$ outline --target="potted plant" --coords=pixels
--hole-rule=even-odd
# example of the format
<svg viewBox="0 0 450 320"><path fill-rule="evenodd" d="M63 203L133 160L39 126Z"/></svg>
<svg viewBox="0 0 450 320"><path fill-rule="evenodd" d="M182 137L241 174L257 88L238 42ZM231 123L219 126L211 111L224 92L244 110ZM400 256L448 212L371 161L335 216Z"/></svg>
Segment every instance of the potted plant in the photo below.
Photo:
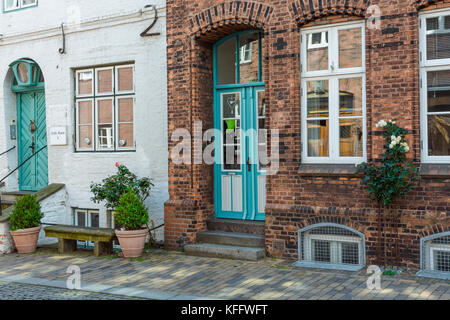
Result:
<svg viewBox="0 0 450 320"><path fill-rule="evenodd" d="M40 205L36 200L36 195L26 195L21 197L16 201L14 209L10 217L11 228L10 228L12 237L18 252L22 254L35 252L36 250L39 233L41 229L41 220L44 216L41 211Z"/></svg>
<svg viewBox="0 0 450 320"><path fill-rule="evenodd" d="M124 256L126 258L135 258L142 255L145 245L148 230L145 226L149 220L148 211L139 195L132 190L130 189L120 197L117 207L115 208L114 217L116 225L121 229L115 231Z"/></svg>
<svg viewBox="0 0 450 320"><path fill-rule="evenodd" d="M125 165L115 164L118 170L117 174L110 176L103 180L101 184L97 183L93 183L90 185L90 189L93 194L92 201L95 203L106 202L106 206L109 210L113 210L118 204L120 197L130 189L139 196L143 202L149 196L151 188L154 186L151 179L146 177L139 179Z"/></svg>

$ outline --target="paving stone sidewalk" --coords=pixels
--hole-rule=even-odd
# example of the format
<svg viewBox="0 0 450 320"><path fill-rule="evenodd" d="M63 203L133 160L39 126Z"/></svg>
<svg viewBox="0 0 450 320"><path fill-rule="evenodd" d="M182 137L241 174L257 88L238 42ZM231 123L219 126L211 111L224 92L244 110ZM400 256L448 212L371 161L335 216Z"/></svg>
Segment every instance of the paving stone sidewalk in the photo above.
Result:
<svg viewBox="0 0 450 320"><path fill-rule="evenodd" d="M123 259L116 256L97 258L89 252L79 251L71 255L58 255L55 249L40 249L37 253L29 255L12 254L0 256L0 281L65 288L67 279L71 274L67 274L67 268L72 265L80 266L81 273L81 289L85 291L151 299L271 299L289 300L308 299L331 300L370 299L429 299L450 300L450 282L446 280L420 278L404 273L394 276L383 276L381 282L381 290L368 290L366 284L367 278L366 271L354 272L315 270L291 267L292 262L267 258L261 262L194 257L179 253L154 250L139 259Z"/></svg>

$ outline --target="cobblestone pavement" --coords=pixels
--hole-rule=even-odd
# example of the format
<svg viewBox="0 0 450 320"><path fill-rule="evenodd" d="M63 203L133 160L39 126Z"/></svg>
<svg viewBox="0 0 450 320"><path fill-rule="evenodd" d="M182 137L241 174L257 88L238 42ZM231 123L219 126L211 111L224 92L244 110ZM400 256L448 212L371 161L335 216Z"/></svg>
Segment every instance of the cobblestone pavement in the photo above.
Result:
<svg viewBox="0 0 450 320"><path fill-rule="evenodd" d="M38 285L23 284L19 283L0 281L0 300L131 300L138 300L138 298L100 293L96 293L76 290L72 290Z"/></svg>
<svg viewBox="0 0 450 320"><path fill-rule="evenodd" d="M383 276L381 282L381 290L368 290L366 284L367 279L366 270L354 272L316 270L292 267L291 262L267 258L259 262L195 257L187 256L182 253L155 250L138 259L123 259L116 256L97 258L91 252L79 251L70 255L58 255L55 249L40 249L37 253L29 255L12 254L0 256L0 281L7 281L55 286L65 288L66 279L72 274L65 273L70 265L79 265L81 272L81 290L154 299L193 299L197 298L226 299L341 299L345 300L356 299L431 299L450 300L450 281L415 277L413 273L393 276ZM95 295L86 297L86 299L93 299Z"/></svg>

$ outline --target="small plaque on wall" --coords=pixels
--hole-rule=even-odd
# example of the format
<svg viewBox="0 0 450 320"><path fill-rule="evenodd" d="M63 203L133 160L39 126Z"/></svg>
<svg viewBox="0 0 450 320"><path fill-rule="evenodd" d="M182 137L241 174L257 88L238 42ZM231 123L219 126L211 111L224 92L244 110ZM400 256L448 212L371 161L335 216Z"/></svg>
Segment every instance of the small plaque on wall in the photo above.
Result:
<svg viewBox="0 0 450 320"><path fill-rule="evenodd" d="M50 145L55 146L60 146L67 145L67 127L53 127L51 128L50 129Z"/></svg>

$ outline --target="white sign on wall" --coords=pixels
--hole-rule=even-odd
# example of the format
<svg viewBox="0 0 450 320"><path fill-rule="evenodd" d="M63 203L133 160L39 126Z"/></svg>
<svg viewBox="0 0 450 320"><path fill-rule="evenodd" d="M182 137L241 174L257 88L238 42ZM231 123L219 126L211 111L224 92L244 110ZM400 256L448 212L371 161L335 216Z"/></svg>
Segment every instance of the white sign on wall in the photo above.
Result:
<svg viewBox="0 0 450 320"><path fill-rule="evenodd" d="M53 127L51 128L50 129L50 145L54 146L58 146L67 145L67 127Z"/></svg>

